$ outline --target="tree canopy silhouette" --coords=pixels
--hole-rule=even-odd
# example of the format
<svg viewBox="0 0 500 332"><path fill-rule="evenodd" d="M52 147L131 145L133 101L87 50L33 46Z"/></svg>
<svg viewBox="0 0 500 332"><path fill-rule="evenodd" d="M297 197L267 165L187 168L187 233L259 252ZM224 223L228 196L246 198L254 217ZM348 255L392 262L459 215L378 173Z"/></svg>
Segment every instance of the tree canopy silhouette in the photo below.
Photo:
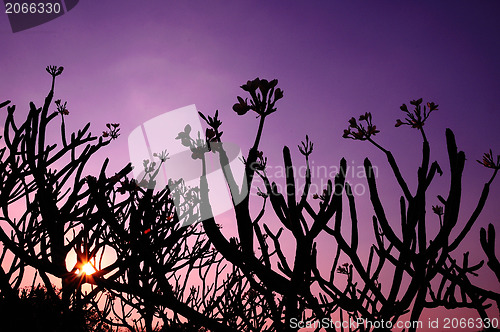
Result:
<svg viewBox="0 0 500 332"><path fill-rule="evenodd" d="M448 168L431 161L431 146L424 129L431 113L438 111L438 105L418 99L399 107L406 118L396 121L396 127L407 126L419 131L422 143L422 154L414 189L409 186L390 150L379 144L374 137L380 133L370 112L350 119L342 137L371 144L384 154L401 191L399 221L390 220L382 204L372 163L366 157L364 166L373 216L370 222L375 242L368 246L360 244L360 229L355 195L346 178L347 160L341 159L338 173L318 195L310 192L312 180L310 162L314 146L308 135L298 148L305 161L305 186L299 191L290 149L283 147L286 188L282 193L266 173L267 159L261 145L266 119L278 110L277 102L285 97L276 80L254 79L241 86L250 99L239 96L233 109L240 117L251 111L256 114L259 122L253 145L243 160L245 181L239 181L229 162L218 111L213 117L200 113L207 126L204 137L192 138L189 129L178 134L179 143L191 148L193 158L201 160L201 176L197 188L186 187L182 179L156 188L156 180L163 164L169 162L168 151L156 151L152 160L145 160L143 177L133 179L131 164L112 174L108 174L108 160L104 161L99 174L85 174L85 167L94 154L120 136L120 124L111 122L98 138L89 132L90 123L68 137L65 122L70 115L67 103L54 99L56 78L63 73L63 67L50 66L46 68L52 79L51 88L41 108L31 103L26 119L19 124L15 106L8 101L0 103L0 108L7 110L0 152L0 240L2 252L0 259L0 311L23 310L41 302L61 314L62 323L77 313L89 330L171 331L175 330L222 331L294 331L305 325L333 331L337 328L330 322L366 321L391 323L382 327L359 324L345 329L361 331L390 330L403 316L416 323L425 309L471 308L482 318L478 329L493 327L499 318L487 310L494 302L500 309L500 293L475 284L473 279L483 268L483 261L470 263L467 251L460 262L456 257L486 203L490 187L500 168L500 156L495 160L491 150L479 163L493 170L490 179L486 181L473 213L464 223L459 221L465 153L458 149L452 129L446 129ZM229 238L225 235L212 210L207 173L206 157L208 153L216 154L231 194L237 235ZM495 252L495 227L491 224L477 236L491 269L500 281L500 264ZM428 189L436 175L450 174L450 185L438 198L441 205L428 206ZM319 239L327 237L335 246L330 258L331 268L325 272L318 260ZM255 213L250 207L250 194L256 176L265 184L257 192L263 206ZM51 126L59 126L60 142L49 142L47 134ZM429 232L428 221L432 217L440 222L436 233ZM28 270L35 271L30 292L25 291ZM90 262L96 270L93 274L83 272L83 266ZM76 265L67 268L69 254L76 255ZM293 239L292 250L283 248L284 239ZM60 293L51 284L56 278L61 283ZM91 284L91 291L86 293L81 290L84 283ZM42 309L40 316L53 317ZM35 287L35 280L40 280L44 285ZM176 197L183 197L182 204L177 204ZM414 332L418 325L407 329Z"/></svg>

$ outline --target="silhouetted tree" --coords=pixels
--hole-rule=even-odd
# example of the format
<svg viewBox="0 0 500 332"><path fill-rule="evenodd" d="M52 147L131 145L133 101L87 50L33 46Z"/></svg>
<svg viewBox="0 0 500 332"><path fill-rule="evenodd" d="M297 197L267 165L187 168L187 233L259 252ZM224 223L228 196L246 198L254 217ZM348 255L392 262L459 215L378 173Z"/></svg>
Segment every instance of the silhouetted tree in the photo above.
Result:
<svg viewBox="0 0 500 332"><path fill-rule="evenodd" d="M185 209L176 213L175 206L169 186L156 191L153 184L162 164L168 159L166 152L160 155L158 165L145 161L145 174L143 179L136 181L125 176L126 171L107 178L105 174L106 162L99 178L89 177L87 181L91 192L91 201L95 203L97 208L96 213L107 225L107 230L100 235L108 248L116 253L116 261L110 266L108 271L115 270L112 277L104 279L108 269L100 269L90 277L92 283L109 290L108 300L111 307L118 302L125 303L136 311L144 321L139 321L134 324L128 322L126 315L120 315L119 325L134 329L154 330L156 325L153 321L155 317L161 320L164 326L178 325L183 321L179 316L189 319L192 328L205 326L217 331L230 330L218 314L218 305L214 302L220 302L224 297L219 295L229 283L219 284L217 278L223 279L222 273L225 269L219 256L210 246L199 224L183 227L182 224L193 224L192 219L198 218L192 202L197 200L196 190L182 185L175 186L177 193L185 198ZM207 282L206 277L210 272L216 276L212 282ZM197 282L201 280L201 285L194 284L192 274ZM239 285L241 281L235 280L234 285ZM233 278L238 275L234 271Z"/></svg>
<svg viewBox="0 0 500 332"><path fill-rule="evenodd" d="M401 215L401 236L395 233L387 217L378 194L371 163L366 158L365 166L370 192L370 197L375 213L373 217L374 230L377 240L377 245L373 247L379 261L377 272L387 262L394 267L394 277L387 297L380 293L375 295L375 304L379 303L379 307L371 305L372 314L380 319L394 321L406 311L411 310L410 320L417 321L424 308L475 308L483 320L488 318L485 310L489 305L485 301L492 298L497 302L500 295L494 292L489 293L472 286L468 278L481 268L483 262L470 266L468 259L469 252L464 253L462 266L458 265L452 254L459 246L473 226L481 212L488 196L490 186L497 173L497 169L485 185L475 209L464 225L460 225L458 221L461 201L462 177L465 161L465 154L457 149L454 135L450 129L445 130L451 179L447 199L438 194L438 199L444 206L434 205L431 210L439 217L440 227L436 235L431 240L426 220L427 202L427 191L436 173L443 174L437 160L430 164L430 145L424 130L424 124L432 112L438 110L438 105L431 102L422 107L422 98L409 103L415 108L410 111L405 103L400 108L407 117L403 120L397 120L396 127L406 125L418 130L422 137L422 161L417 173L417 185L413 195L403 177L392 153L375 142L373 138L378 131L372 121L371 113L366 113L359 117L359 124L354 117L349 120L349 127L344 133L344 137L370 142L384 153L403 193L400 199ZM344 251L354 263L356 258L350 247L346 245ZM360 264L354 264L356 272L361 276L367 272ZM402 288L402 280L408 280L408 287ZM458 230L459 236L451 237L452 232ZM370 252L369 266L374 255ZM342 239L336 238L339 245L343 243ZM460 293L460 301L455 298ZM441 281L432 283L437 279Z"/></svg>
<svg viewBox="0 0 500 332"><path fill-rule="evenodd" d="M374 214L371 221L375 241L365 253L360 245L360 230L354 193L346 180L347 162L342 158L338 173L320 194L311 194L310 158L314 146L307 136L298 149L305 159L306 174L303 190L299 192L290 149L283 148L286 190L282 193L266 173L267 159L260 148L265 119L277 111L276 103L284 96L276 80L255 79L241 86L251 99L239 97L232 109L240 115L255 112L260 121L253 144L243 161L245 181L240 181L231 168L218 113L213 117L199 113L208 126L204 136L192 138L189 130L179 133L180 143L191 149L193 158L201 161L202 174L198 188L188 188L182 180L157 188L156 181L162 165L168 162L168 151L156 151L153 160L144 160L143 178L132 179L130 165L111 175L107 174L108 159L104 163L99 174L83 176L84 167L94 153L119 136L119 123L109 123L100 138L88 133L90 124L67 137L65 119L69 114L66 102L53 101L55 80L64 69L50 65L47 69L52 78L52 86L41 109L31 103L26 120L19 125L14 118L15 108L7 101L0 104L0 108L8 107L3 136L5 144L0 150L0 244L0 305L23 309L40 299L68 320L76 313L79 321L98 329L127 329L131 331L298 331L297 322L348 321L362 319L394 323L407 313L416 322L425 308L473 308L486 320L491 300L500 305L500 294L474 284L470 276L476 276L483 263L470 264L468 252L459 264L454 255L478 218L486 202L490 186L500 167L500 159L494 162L491 150L480 163L495 170L484 187L474 212L464 223L458 222L465 154L458 150L452 130L445 130L451 180L447 197L438 196L441 205L428 206L428 190L436 174L443 175L440 165L430 157L430 144L423 129L429 115L438 110L438 105L415 100L401 106L406 118L396 122L396 127L407 125L417 130L422 138L422 158L414 191L407 184L392 153L375 141L374 136L379 133L369 112L350 120L343 137L368 142L383 152L402 192L398 226L388 217L380 199L373 167L369 159L365 159L364 167ZM237 236L229 239L223 233L210 203L206 155L216 153L232 198ZM495 251L495 228L490 224L488 231L481 229L480 241L490 267L500 280L500 267ZM325 275L318 263L319 237L329 237L336 246L331 256L332 267ZM256 175L262 179L265 188L257 188L263 205L254 217L250 207L250 195ZM43 282L46 288L32 287L30 293L20 292L28 268L34 269ZM61 140L58 144L48 143L48 128L59 117L61 122L59 127ZM431 209L440 226L436 232L429 232L427 221ZM71 251L76 254L77 264L68 270L66 261ZM50 276L61 280L61 294L52 287ZM89 261L97 271L88 275L81 272ZM293 250L283 250L284 238L293 240ZM83 282L92 285L91 292L82 293ZM389 273L395 277L381 282L381 276ZM364 331L372 328L361 325L354 330ZM271 225L277 219L279 230ZM175 197L183 197L181 206ZM273 216L265 214L266 206Z"/></svg>
<svg viewBox="0 0 500 332"><path fill-rule="evenodd" d="M410 319L417 322L424 308L474 308L486 320L487 299L498 299L499 294L472 286L468 277L480 268L482 263L469 266L468 254L464 254L464 262L460 267L451 255L459 246L479 216L488 195L488 189L495 176L495 172L485 186L474 213L462 227L457 224L460 206L461 186L465 155L458 151L453 133L448 128L446 136L450 166L451 180L448 198L438 197L443 206L432 206L442 225L434 238L428 239L426 219L426 193L436 173L443 174L437 162L430 163L430 146L422 127L431 113L437 110L437 105L431 102L422 108L422 99L410 101L414 108L411 112L405 104L401 108L407 117L404 121L398 120L396 126L405 125L418 129L423 139L422 160L417 176L417 186L413 195L402 175L391 152L374 141L373 137L379 132L373 123L371 112L350 120L343 137L370 142L385 153L403 193L400 201L401 211L401 236L395 233L386 215L379 197L372 165L369 160L364 161L372 205L374 209L373 226L376 242L370 249L368 263L363 265L359 250L359 233L354 194L345 179L346 162L343 158L340 163L340 171L321 194L313 197L320 200L319 209L314 209L308 201L311 178L308 159L314 147L307 137L298 150L305 156L307 170L303 193L297 193L293 166L288 146L283 151L286 181L286 193L279 193L276 183L271 183L265 172L267 160L259 150L259 144L266 117L276 111L275 102L283 97L283 93L277 86L277 80L269 81L256 78L241 87L250 94L251 100L240 98L233 108L240 116L250 111L255 112L260 119L255 141L245 160L246 189L237 186L221 141L220 120L200 114L211 129L205 146L191 146L204 152L196 156L204 161L202 174L206 175L204 153L216 151L233 198L238 234L236 241L228 240L220 231L211 211L206 176L202 176L200 183L201 208L203 213L213 217L203 221L205 231L219 252L230 262L241 269L257 291L266 301L262 309L271 313L272 330L294 330L290 327L293 319L308 320L320 320L340 309L341 318L396 322L404 313L411 312ZM317 267L316 240L321 233L331 235L338 245L330 273L325 278ZM256 174L262 177L267 190L260 194L264 201L262 210L254 220L250 217L248 197L241 199L251 188L253 178ZM268 197L275 214L283 226L274 234L267 225L260 223ZM285 228L295 240L295 251L291 258L281 249L280 238ZM344 238L342 200L344 193L348 200L351 232L350 240ZM394 272L394 279L383 282L391 286L382 288L379 278L384 268ZM347 274L347 284L342 290L335 281L335 273ZM254 253L254 237L259 242L259 254ZM347 256L350 262L341 265L338 258ZM459 229L457 238L450 238L451 231ZM317 285L322 290L318 293L312 290ZM462 295L460 301L455 298L457 292ZM409 286L402 287L404 279Z"/></svg>
<svg viewBox="0 0 500 332"><path fill-rule="evenodd" d="M93 154L119 136L119 123L109 123L100 138L93 136L88 132L90 124L67 138L65 120L69 113L67 103L57 99L52 106L56 78L64 71L62 67L49 66L46 71L52 76L52 86L41 109L32 102L26 120L19 125L15 118L15 106L9 106L10 102L3 102L0 107L8 106L3 135L5 146L0 149L0 203L2 227L0 233L2 248L0 278L0 294L5 304L19 301L19 290L25 279L25 270L31 267L44 282L47 301L61 301L66 316L70 317L72 311L93 310L101 321L111 327L145 331L157 330L162 326L186 326L197 329L205 326L217 331L232 330L242 324L232 313L231 307L244 297L247 286L237 269L228 268L218 253L211 248L199 224L181 228L179 220L191 225L196 218L196 190L177 185L174 194L169 187L152 190L159 168L152 162L145 166L145 177L137 182L128 176L132 169L130 164L110 177L106 177L107 159L98 177L83 174L85 166ZM47 133L58 117L61 119L60 128L61 143L48 143ZM175 212L172 195L184 196L186 209ZM62 284L61 297L53 288L49 276L59 278ZM71 251L76 254L77 264L68 270L66 261ZM97 271L90 275L83 273L83 266L90 262ZM93 286L91 293L84 294L80 288L85 282ZM165 152L158 155L159 166L169 158ZM191 275L202 281L201 285L193 281ZM215 280L206 280L208 275L215 275ZM7 257L13 257L9 269Z"/></svg>
<svg viewBox="0 0 500 332"><path fill-rule="evenodd" d="M94 137L88 132L90 123L77 132L67 136L64 118L70 114L66 103L56 99L53 104L55 80L63 71L63 67L50 66L45 68L52 78L52 85L42 107L38 108L31 101L29 111L24 121L16 121L16 107L5 102L1 106L7 106L7 114L3 131L3 146L0 150L0 219L1 223L0 238L3 252L2 263L9 255L13 257L10 270L0 272L2 298L9 301L15 300L25 276L27 266L36 270L35 279L38 275L44 282L46 295L56 301L62 300L64 310L85 305L78 301L80 286L85 280L85 274L75 273L87 262L91 255L91 246L97 251L102 245L96 242L104 224L94 216L92 205L88 203L89 190L84 188L85 180L82 176L85 166L92 155L118 135L119 128L114 128L114 135L107 139ZM57 119L61 118L59 128L61 142L49 142L48 135ZM78 264L71 269L66 268L66 260L71 250L78 252ZM61 300L52 286L49 275L58 278L62 284Z"/></svg>

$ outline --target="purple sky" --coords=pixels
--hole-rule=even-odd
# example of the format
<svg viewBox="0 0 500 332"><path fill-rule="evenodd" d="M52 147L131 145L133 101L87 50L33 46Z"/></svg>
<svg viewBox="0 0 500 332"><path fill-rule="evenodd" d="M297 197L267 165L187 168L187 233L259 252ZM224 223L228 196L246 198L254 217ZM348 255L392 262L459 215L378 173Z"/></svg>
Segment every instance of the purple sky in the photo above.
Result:
<svg viewBox="0 0 500 332"><path fill-rule="evenodd" d="M382 153L367 143L341 139L349 118L370 111L380 132L375 138L383 146L392 150L406 178L415 177L420 149L418 133L406 127L394 128L395 119L402 117L399 105L421 97L441 105L425 127L432 149L432 158L440 161L445 175L436 181L435 192L446 196L449 174L445 151L444 130L448 127L454 130L459 147L467 156L464 186L463 218L470 215L484 182L492 173L475 162L491 147L496 154L500 153L500 113L497 99L500 89L500 4L496 1L423 1L405 2L317 1L313 4L305 1L81 1L74 9L56 20L23 32L12 34L6 15L0 13L0 102L8 98L18 105L19 112L25 112L31 99L40 106L49 88L50 78L44 69L48 64L66 67L56 86L56 97L68 101L70 128L77 129L90 120L94 133L100 133L108 122L120 122L122 136L93 160L97 169L105 156L110 156L112 171L128 162L127 136L138 125L162 113L194 103L200 111L211 115L219 108L225 139L240 144L245 154L253 140L258 121L250 114L240 118L231 109L237 95L245 96L238 86L255 77L278 78L286 97L278 103L278 112L269 117L264 131L262 147L271 165L282 165L281 150L285 144L292 148L295 163L300 166L303 161L295 146L308 134L315 143L314 165L337 166L340 158L345 156L349 165L360 166L367 155L379 169L379 188L389 210L396 208L400 192L395 191L394 177L387 169ZM467 244L473 257L484 259L478 245L479 228L490 222L498 224L500 185L497 180L493 186L484 213L471 233ZM372 213L370 205L360 205L361 214L368 221ZM428 204L438 204L434 196L429 196ZM364 179L352 179L352 183L364 183ZM366 194L359 201L367 201Z"/></svg>

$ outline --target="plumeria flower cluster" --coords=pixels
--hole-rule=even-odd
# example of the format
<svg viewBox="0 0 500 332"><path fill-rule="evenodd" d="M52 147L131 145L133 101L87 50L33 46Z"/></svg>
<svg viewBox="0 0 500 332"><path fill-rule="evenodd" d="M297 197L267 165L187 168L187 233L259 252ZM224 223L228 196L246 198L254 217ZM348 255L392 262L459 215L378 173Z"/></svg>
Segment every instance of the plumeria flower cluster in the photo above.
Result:
<svg viewBox="0 0 500 332"><path fill-rule="evenodd" d="M443 220L442 216L444 215L444 210L443 206L435 205L436 206L432 206L432 210L439 218L440 226L443 227Z"/></svg>
<svg viewBox="0 0 500 332"><path fill-rule="evenodd" d="M109 137L112 139L116 139L121 134L117 133L120 131L119 124L117 123L107 123L106 125L109 130L107 131L103 131L102 136L103 137Z"/></svg>
<svg viewBox="0 0 500 332"><path fill-rule="evenodd" d="M343 138L349 138L355 140L366 140L380 132L372 122L372 116L370 112L366 112L365 114L359 117L360 124L353 116L349 121L349 127L344 131ZM360 122L365 121L365 125Z"/></svg>
<svg viewBox="0 0 500 332"><path fill-rule="evenodd" d="M202 112L198 112L201 118L207 123L210 128L207 128L205 134L206 140L206 144L208 151L217 152L221 147L221 138L223 131L219 132L219 128L222 123L218 118L218 111L217 109L215 115L213 118L209 116L207 118Z"/></svg>
<svg viewBox="0 0 500 332"><path fill-rule="evenodd" d="M267 157L264 157L263 152L264 151L257 151L257 155L256 160L252 165L249 166L255 171L264 171L266 167L267 163ZM247 162L247 161L245 157L242 157L243 162L246 166Z"/></svg>
<svg viewBox="0 0 500 332"><path fill-rule="evenodd" d="M244 115L250 110L255 112L260 116L266 116L276 111L275 104L279 99L283 98L283 92L280 88L276 88L278 82L277 78L271 81L264 79L255 78L257 79L252 80L241 86L242 89L250 93L251 99L249 104L248 102L248 98L243 99L242 97L238 96L238 103L233 105L233 110L239 115Z"/></svg>
<svg viewBox="0 0 500 332"><path fill-rule="evenodd" d="M52 66L47 66L46 69L47 72L54 78L62 73L64 69L64 67Z"/></svg>
<svg viewBox="0 0 500 332"><path fill-rule="evenodd" d="M55 103L57 108L57 112L62 115L69 115L69 112L67 108L67 102L64 102L64 104L62 104L60 99L59 99L55 101Z"/></svg>
<svg viewBox="0 0 500 332"><path fill-rule="evenodd" d="M342 274L349 275L350 271L352 267L352 264L346 263L343 264L337 267L337 273Z"/></svg>
<svg viewBox="0 0 500 332"><path fill-rule="evenodd" d="M145 173L146 174L154 172L156 168L156 162L154 162L154 161L150 163L150 160L146 159L144 160L143 161L143 165Z"/></svg>
<svg viewBox="0 0 500 332"><path fill-rule="evenodd" d="M153 153L153 156L159 159L162 163L171 158L167 157L169 156L169 152L168 154L166 150L163 151L159 153Z"/></svg>
<svg viewBox="0 0 500 332"><path fill-rule="evenodd" d="M320 199L322 201L326 201L328 197L328 190L326 189L324 189L322 194L321 195L315 194L313 195L313 199Z"/></svg>
<svg viewBox="0 0 500 332"><path fill-rule="evenodd" d="M126 178L125 177L123 181L120 181L121 187L116 189L118 192L123 195L124 194L127 192L133 193L138 191L140 188L135 179L131 179Z"/></svg>
<svg viewBox="0 0 500 332"><path fill-rule="evenodd" d="M306 135L306 141L301 141L302 147L299 144L298 147L300 152L306 157L307 157L312 153L313 149L313 142L309 141L308 135Z"/></svg>
<svg viewBox="0 0 500 332"><path fill-rule="evenodd" d="M192 154L192 158L195 159L202 159L205 153L210 151L208 145L206 144L206 140L204 140L201 136L199 132L198 133L198 138L194 141L194 145L190 147Z"/></svg>
<svg viewBox="0 0 500 332"><path fill-rule="evenodd" d="M435 214L439 216L442 216L444 214L444 210L442 206L436 205L437 206L432 206L432 209Z"/></svg>
<svg viewBox="0 0 500 332"><path fill-rule="evenodd" d="M179 133L175 139L180 140L182 145L190 148L192 155L191 157L194 159L202 159L204 154L210 151L207 143L207 139L202 138L198 131L198 137L196 140L190 137L191 127L189 124L185 126L184 131Z"/></svg>
<svg viewBox="0 0 500 332"><path fill-rule="evenodd" d="M182 145L186 147L190 147L193 143L193 139L190 137L191 127L189 124L187 124L184 129L184 131L179 133L175 139L176 139L180 140Z"/></svg>
<svg viewBox="0 0 500 332"><path fill-rule="evenodd" d="M165 150L159 153L153 153L153 157L159 159L159 166L157 162L146 159L143 160L144 175L142 179L138 182L138 186L145 188L147 188L151 185L150 181L154 179L157 175L161 166L166 160L170 159L168 154ZM146 179L146 176L150 177L148 182Z"/></svg>
<svg viewBox="0 0 500 332"><path fill-rule="evenodd" d="M489 153L485 153L483 156L483 160L481 161L477 160L477 162L488 168L493 168L491 169L499 170L500 168L500 155L497 155L497 159L496 162L494 161L493 156L492 150L490 148Z"/></svg>
<svg viewBox="0 0 500 332"><path fill-rule="evenodd" d="M222 123L218 118L218 111L217 109L215 115L213 118L209 116L208 115L208 119L203 113L199 112L198 113L202 119L204 119L209 126L214 130L217 131L220 126Z"/></svg>
<svg viewBox="0 0 500 332"><path fill-rule="evenodd" d="M410 104L414 106L414 110L412 111L409 110L406 104L404 104L399 108L406 114L406 118L403 120L397 119L395 126L396 127L403 125L407 125L413 128L420 129L424 126L425 122L429 116L433 111L438 110L438 106L433 102L428 102L427 105L421 106L423 100L421 99L410 101Z"/></svg>
<svg viewBox="0 0 500 332"><path fill-rule="evenodd" d="M117 183L121 184L121 188L117 188L117 192L121 194L125 194L127 192L134 192L138 191L139 187L134 179L129 180L129 179L125 177L122 181L121 179L123 176L116 174L107 179L108 183L113 185ZM90 185L95 185L98 181L96 177L91 175L89 175L84 178L84 181Z"/></svg>
<svg viewBox="0 0 500 332"><path fill-rule="evenodd" d="M223 133L218 131L211 128L207 128L206 130L205 137L205 141L208 151L212 151L214 153L221 150L222 146L221 139L220 139Z"/></svg>
<svg viewBox="0 0 500 332"><path fill-rule="evenodd" d="M258 151L257 153L257 157L256 161L252 165L255 170L260 171L264 171L266 167L267 163L267 157L264 157L263 152L264 151Z"/></svg>

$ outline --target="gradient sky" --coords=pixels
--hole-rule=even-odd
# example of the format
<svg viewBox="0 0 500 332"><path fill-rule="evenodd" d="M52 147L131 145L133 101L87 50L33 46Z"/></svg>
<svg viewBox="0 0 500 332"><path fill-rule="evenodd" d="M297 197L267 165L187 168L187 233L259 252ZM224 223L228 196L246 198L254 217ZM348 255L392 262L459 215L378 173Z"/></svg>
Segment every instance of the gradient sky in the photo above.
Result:
<svg viewBox="0 0 500 332"><path fill-rule="evenodd" d="M451 128L456 134L458 147L467 155L464 184L462 221L471 214L483 184L492 173L474 161L491 148L495 154L500 153L500 33L500 3L496 1L381 1L373 2L351 1L134 1L108 1L82 1L70 12L53 21L23 32L12 34L6 15L0 13L0 101L11 99L18 107L19 113L26 114L29 100L40 106L50 87L50 77L43 69L48 65L61 65L66 68L56 85L56 97L68 101L70 129L76 130L91 121L93 133L100 133L108 122L120 122L122 136L93 160L97 170L106 156L111 158L111 169L115 171L128 162L127 136L137 126L155 116L186 105L196 104L200 111L212 115L218 108L223 122L224 139L240 145L245 153L252 144L257 122L253 115L237 116L231 109L237 95L245 96L239 86L252 78L278 78L286 97L278 103L278 112L269 117L264 131L262 147L271 165L282 165L281 150L284 144L292 148L294 162L301 166L301 156L295 147L308 134L315 143L314 165L337 166L341 157L345 157L349 165L358 167L367 156L379 170L378 181L381 194L390 214L397 210L399 194L382 153L366 142L355 142L341 137L349 118L370 111L380 133L374 138L383 146L392 150L407 178L416 177L420 144L418 133L406 127L394 128L395 119L402 117L399 105L421 97L441 105L425 126L431 145L431 158L439 161L445 173L442 178L436 179L435 192L446 196L449 176L444 137L445 128ZM485 259L479 247L479 228L492 222L498 225L500 184L497 180L493 186L484 213L471 232L466 247L476 259ZM370 205L359 204L361 217L369 222L372 211ZM434 196L429 196L428 204L438 204ZM365 183L363 179L352 178L351 183ZM360 195L359 202L367 202L367 195Z"/></svg>

